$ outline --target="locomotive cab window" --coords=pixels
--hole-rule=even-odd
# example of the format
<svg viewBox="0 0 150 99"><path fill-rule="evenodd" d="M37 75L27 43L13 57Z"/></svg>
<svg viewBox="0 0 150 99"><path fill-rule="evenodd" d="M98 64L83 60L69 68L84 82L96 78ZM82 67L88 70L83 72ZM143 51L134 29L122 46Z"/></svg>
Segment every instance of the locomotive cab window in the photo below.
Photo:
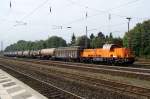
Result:
<svg viewBox="0 0 150 99"><path fill-rule="evenodd" d="M118 45L112 45L110 49L110 51L114 51L115 48L120 48L120 46Z"/></svg>

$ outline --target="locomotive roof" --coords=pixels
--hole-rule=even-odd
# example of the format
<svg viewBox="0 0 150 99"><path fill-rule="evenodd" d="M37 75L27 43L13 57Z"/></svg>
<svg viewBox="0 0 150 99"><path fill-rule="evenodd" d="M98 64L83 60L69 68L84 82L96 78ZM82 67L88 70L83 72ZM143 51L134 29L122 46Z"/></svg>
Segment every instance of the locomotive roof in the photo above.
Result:
<svg viewBox="0 0 150 99"><path fill-rule="evenodd" d="M104 44L103 47L103 49L108 50L109 50L113 48L120 48L120 46L115 44Z"/></svg>

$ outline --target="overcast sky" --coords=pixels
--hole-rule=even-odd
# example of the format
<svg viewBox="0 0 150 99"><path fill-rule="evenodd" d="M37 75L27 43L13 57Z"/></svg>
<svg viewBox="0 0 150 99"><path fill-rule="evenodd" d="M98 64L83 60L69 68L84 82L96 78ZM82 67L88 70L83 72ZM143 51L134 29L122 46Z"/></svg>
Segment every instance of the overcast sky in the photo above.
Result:
<svg viewBox="0 0 150 99"><path fill-rule="evenodd" d="M149 3L150 5L150 0L11 0L11 8L10 5L10 0L0 0L0 41L3 41L5 47L20 40L29 40L33 41L35 40L46 39L51 36L55 35L60 36L66 40L68 42L69 42L72 34L74 32L76 36L80 36L85 34L85 27L87 24L88 28L88 34L89 36L92 32L96 35L99 31L101 31L106 35L112 32L114 36L121 37L123 37L124 34L127 30L127 22L126 17L130 17L132 18L130 26L132 28L138 23L148 19L150 18L150 14L149 12L150 8ZM86 16L86 11L87 13L87 19ZM68 27L73 27L71 28L66 28ZM62 26L62 29L59 27ZM50 13L50 9L51 7L51 11Z"/></svg>

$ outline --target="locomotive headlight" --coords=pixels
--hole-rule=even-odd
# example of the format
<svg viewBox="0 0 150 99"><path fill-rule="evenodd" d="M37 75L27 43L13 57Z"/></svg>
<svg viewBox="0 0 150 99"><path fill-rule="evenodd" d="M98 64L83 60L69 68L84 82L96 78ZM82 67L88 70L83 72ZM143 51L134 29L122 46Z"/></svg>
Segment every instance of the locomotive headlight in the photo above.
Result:
<svg viewBox="0 0 150 99"><path fill-rule="evenodd" d="M118 56L114 56L112 57L116 57Z"/></svg>

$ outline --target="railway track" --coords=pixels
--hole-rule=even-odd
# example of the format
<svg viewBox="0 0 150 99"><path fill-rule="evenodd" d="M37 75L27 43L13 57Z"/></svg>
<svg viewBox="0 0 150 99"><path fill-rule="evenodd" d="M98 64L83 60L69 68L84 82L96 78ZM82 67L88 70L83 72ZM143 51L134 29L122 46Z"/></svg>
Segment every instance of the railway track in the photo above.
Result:
<svg viewBox="0 0 150 99"><path fill-rule="evenodd" d="M35 70L39 73L46 74L46 75L49 74L54 75L54 74L58 76L58 77L62 77L66 79L69 79L80 82L92 87L93 88L98 89L103 87L104 88L105 86L105 89L110 90L111 88L111 91L116 93L116 92L118 93L125 94L125 93L137 95L143 97L148 97L146 98L142 98L145 99L149 99L150 97L150 89L138 87L137 86L129 85L124 83L120 83L115 81L106 80L102 79L93 78L89 76L82 75L79 73L73 73L65 72L57 70L51 70L50 67L45 65L43 66L44 65L37 66L37 62L35 67L35 65L30 66L32 67L28 66L29 69L29 67ZM18 67L23 65L24 64L29 65L29 64L31 65L31 63L27 62L29 63L21 62L16 62L17 64L21 63L20 64ZM133 97L130 99L134 99ZM25 67L24 68L25 70ZM51 71L51 74L50 72Z"/></svg>
<svg viewBox="0 0 150 99"><path fill-rule="evenodd" d="M59 67L64 68L74 69L79 70L87 71L95 73L99 73L108 74L115 76L119 76L118 75L120 76L133 78L137 78L137 79L150 81L150 69L140 68L127 67L113 66L100 65L92 64L77 63L69 62L54 61L44 60L39 60L35 59L37 60L31 59L32 60L26 59L19 59L19 60L33 63L46 65Z"/></svg>
<svg viewBox="0 0 150 99"><path fill-rule="evenodd" d="M140 67L138 69L138 66L133 64L134 65L123 67L125 66L111 66L105 65L91 64L82 63L68 62L57 61L45 60L33 59L19 58L19 60L27 61L30 62L34 62L41 63L47 65L53 64L54 63L58 64L58 63L63 65L67 64L68 65L83 66L89 67L100 68L108 69L121 70L128 71L137 72L146 73L150 73L150 68L146 68L142 67L144 68ZM148 62L144 63L146 62L142 62L143 64L148 64L150 67L150 62L146 63ZM4 58L9 59L8 57L4 57ZM137 62L137 63L141 63L141 62ZM12 57L11 59L13 59Z"/></svg>
<svg viewBox="0 0 150 99"><path fill-rule="evenodd" d="M0 65L2 69L6 70L4 71L10 71L8 72L12 74L12 72L14 73L15 71L15 78L16 76L17 78L19 74L19 80L21 78L25 78L20 80L22 80L27 83L29 83L25 81L28 79L32 84L31 85L33 88L33 86L37 88L34 89L38 88L37 90L43 94L50 99L86 99L84 98L79 96L68 91L62 89L47 82L42 80L42 79L37 78L39 77L35 77L26 73L19 71L14 68L9 67L4 65ZM33 84L36 84L36 86L34 85ZM16 75L17 72L17 76Z"/></svg>
<svg viewBox="0 0 150 99"><path fill-rule="evenodd" d="M107 65L102 65L90 64L80 63L66 62L56 61L42 60L43 61L39 60L36 60L36 62L42 63L43 62L48 65L49 64L53 63L57 63L65 65L65 64L69 65L82 66L90 67L95 68L101 68L108 69L121 70L128 71L137 72L146 73L150 73L150 69L142 68L136 68L132 67L128 66L130 67L116 66L107 66L109 65L105 66ZM32 63L34 60L31 60ZM28 61L30 61L29 59Z"/></svg>

